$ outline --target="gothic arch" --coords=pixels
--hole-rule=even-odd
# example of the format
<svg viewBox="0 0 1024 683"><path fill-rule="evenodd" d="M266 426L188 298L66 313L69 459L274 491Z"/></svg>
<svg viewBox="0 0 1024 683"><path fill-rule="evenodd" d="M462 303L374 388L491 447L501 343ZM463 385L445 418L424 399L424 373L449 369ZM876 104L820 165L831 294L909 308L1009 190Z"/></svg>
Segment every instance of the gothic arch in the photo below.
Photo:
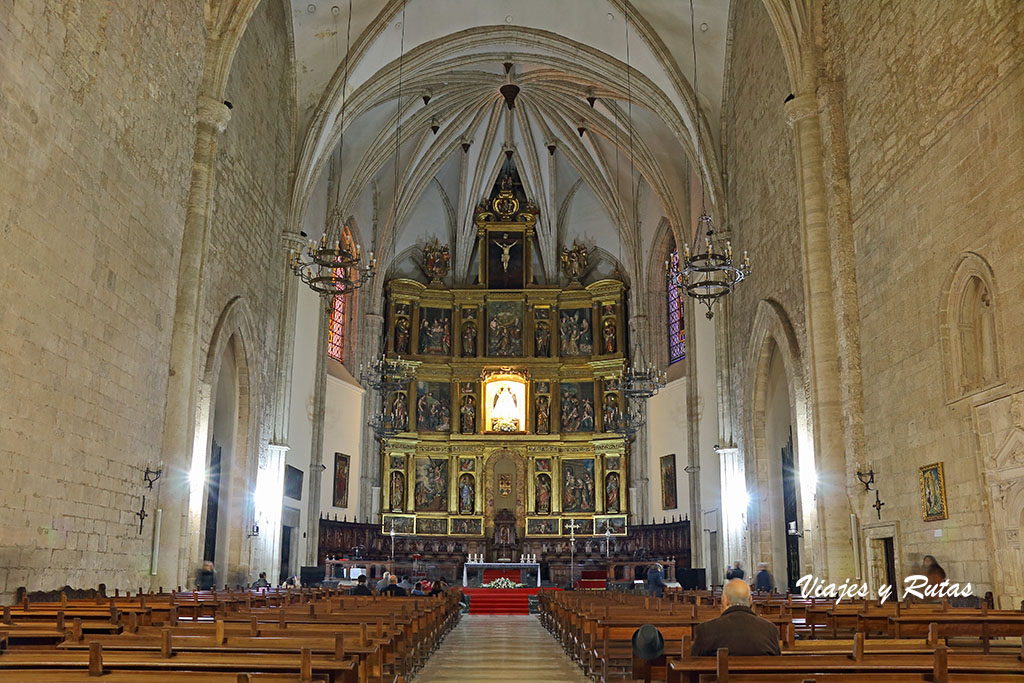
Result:
<svg viewBox="0 0 1024 683"><path fill-rule="evenodd" d="M519 451L500 447L487 454L484 466L484 475L482 484L484 488L484 508L485 522L492 522L495 512L494 489L493 482L495 474L495 466L502 461L510 461L514 464L517 480L515 510L517 520L521 520L525 523L527 492L526 488L529 484L526 478L527 470L525 457ZM518 533L522 534L523 530L519 528ZM491 533L491 529L487 529L486 533Z"/></svg>
<svg viewBox="0 0 1024 683"><path fill-rule="evenodd" d="M234 584L247 579L249 553L245 547L245 531L252 523L253 511L249 493L253 488L259 463L256 393L259 374L253 349L255 337L254 326L243 297L237 296L229 301L221 313L211 336L197 397L195 435L192 458L192 471L206 471L211 447L212 423L222 367L228 348L233 354L237 381L237 411L233 452L235 459L229 470L229 498L221 511L229 514L228 537L222 540L227 544L227 566L218 569L219 580ZM198 486L194 476L189 499L189 519L186 548L189 555L184 558L184 568L195 567L201 558L203 538L203 493L206 486Z"/></svg>
<svg viewBox="0 0 1024 683"><path fill-rule="evenodd" d="M998 382L1000 375L997 339L998 312L994 274L988 262L977 253L968 252L963 254L947 279L940 298L939 330L942 346L947 400L952 401L990 387Z"/></svg>
<svg viewBox="0 0 1024 683"><path fill-rule="evenodd" d="M800 474L797 496L798 517L803 531L814 528L816 513L815 463L807 386L805 380L804 361L793 326L781 305L772 300L762 300L758 306L751 332L747 363L750 374L744 390L745 459L746 487L751 492L766 489L762 481L770 463L778 462L777 454L769 452L766 440L766 418L769 376L773 356L777 355L783 365L789 402L790 422L793 431L794 463ZM787 558L774 557L773 547L778 546L778 535L785 532L779 524L773 524L771 507L751 495L749 521L750 561L768 561L778 581ZM810 564L811 550L801 539L801 571Z"/></svg>

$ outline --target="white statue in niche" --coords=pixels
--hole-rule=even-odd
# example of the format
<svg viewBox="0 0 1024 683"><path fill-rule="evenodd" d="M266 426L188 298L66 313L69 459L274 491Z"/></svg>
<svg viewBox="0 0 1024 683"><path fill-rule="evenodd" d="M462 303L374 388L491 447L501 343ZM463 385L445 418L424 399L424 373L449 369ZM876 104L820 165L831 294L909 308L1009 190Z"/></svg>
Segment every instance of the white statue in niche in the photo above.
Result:
<svg viewBox="0 0 1024 683"><path fill-rule="evenodd" d="M516 416L518 412L518 400L509 386L502 386L492 400L491 423L492 430L501 431L520 431L519 420Z"/></svg>

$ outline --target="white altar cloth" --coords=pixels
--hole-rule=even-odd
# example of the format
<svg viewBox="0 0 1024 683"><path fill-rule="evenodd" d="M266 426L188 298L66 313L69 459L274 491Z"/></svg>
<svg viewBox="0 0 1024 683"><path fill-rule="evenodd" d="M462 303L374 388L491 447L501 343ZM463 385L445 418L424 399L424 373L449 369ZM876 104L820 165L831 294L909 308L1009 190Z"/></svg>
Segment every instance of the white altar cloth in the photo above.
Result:
<svg viewBox="0 0 1024 683"><path fill-rule="evenodd" d="M505 562L465 562L463 570L463 586L468 588L468 573L470 569L527 569L536 571L537 581L536 586L541 587L540 562L527 563Z"/></svg>

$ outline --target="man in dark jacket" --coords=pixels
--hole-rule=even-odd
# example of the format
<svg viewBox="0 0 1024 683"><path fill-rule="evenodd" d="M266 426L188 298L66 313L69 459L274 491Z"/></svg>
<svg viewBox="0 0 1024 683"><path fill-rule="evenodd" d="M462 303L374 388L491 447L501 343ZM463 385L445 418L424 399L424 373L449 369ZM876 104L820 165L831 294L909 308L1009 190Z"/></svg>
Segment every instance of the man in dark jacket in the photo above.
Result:
<svg viewBox="0 0 1024 683"><path fill-rule="evenodd" d="M408 595L405 590L398 586L398 577L392 574L389 578L389 584L379 593L382 595L404 597Z"/></svg>
<svg viewBox="0 0 1024 683"><path fill-rule="evenodd" d="M755 578L755 590L762 592L772 592L775 588L774 576L769 572L767 563L761 562L758 566L758 572Z"/></svg>
<svg viewBox="0 0 1024 683"><path fill-rule="evenodd" d="M739 561L735 561L733 566L727 570L726 576L726 580L740 579L744 578L745 574L743 570Z"/></svg>
<svg viewBox="0 0 1024 683"><path fill-rule="evenodd" d="M349 594L355 596L372 596L373 594L369 587L367 585L367 579L365 573L357 578L357 585L350 589Z"/></svg>
<svg viewBox="0 0 1024 683"><path fill-rule="evenodd" d="M197 585L199 590L215 590L216 578L214 570L214 563L210 561L205 561L202 569L197 576Z"/></svg>
<svg viewBox="0 0 1024 683"><path fill-rule="evenodd" d="M655 563L648 570L646 582L649 594L654 597L662 597L665 585L663 577L663 569L661 564Z"/></svg>
<svg viewBox="0 0 1024 683"><path fill-rule="evenodd" d="M750 607L751 597L750 586L740 579L732 579L724 585L722 595L722 616L694 627L694 641L690 653L695 656L714 656L719 648L727 648L730 655L743 656L766 655L780 655L779 636L778 628L770 622L755 615Z"/></svg>

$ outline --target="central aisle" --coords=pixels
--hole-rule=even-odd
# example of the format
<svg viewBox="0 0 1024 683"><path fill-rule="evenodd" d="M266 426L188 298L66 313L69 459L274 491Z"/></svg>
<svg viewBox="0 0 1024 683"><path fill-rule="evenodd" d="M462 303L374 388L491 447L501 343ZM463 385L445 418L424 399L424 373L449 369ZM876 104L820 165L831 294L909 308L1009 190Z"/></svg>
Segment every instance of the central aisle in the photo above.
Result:
<svg viewBox="0 0 1024 683"><path fill-rule="evenodd" d="M590 683L579 668L565 655L555 639L541 625L536 616L504 615L464 615L460 623L445 639L438 651L431 656L423 670L415 678L416 683L480 681L518 681L524 683L535 681L549 681Z"/></svg>

